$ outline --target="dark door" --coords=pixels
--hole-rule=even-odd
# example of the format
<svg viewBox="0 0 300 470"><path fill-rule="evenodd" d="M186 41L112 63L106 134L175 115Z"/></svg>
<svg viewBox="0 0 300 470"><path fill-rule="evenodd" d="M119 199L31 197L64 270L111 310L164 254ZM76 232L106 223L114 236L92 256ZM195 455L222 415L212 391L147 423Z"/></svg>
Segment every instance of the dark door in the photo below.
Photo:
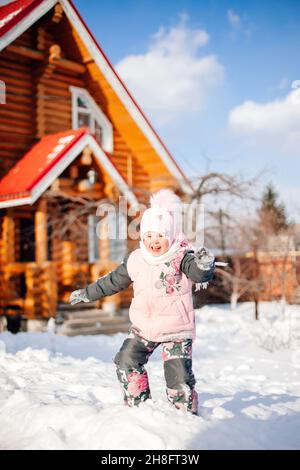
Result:
<svg viewBox="0 0 300 470"><path fill-rule="evenodd" d="M20 228L20 262L28 262L35 261L35 235L34 218L19 218Z"/></svg>

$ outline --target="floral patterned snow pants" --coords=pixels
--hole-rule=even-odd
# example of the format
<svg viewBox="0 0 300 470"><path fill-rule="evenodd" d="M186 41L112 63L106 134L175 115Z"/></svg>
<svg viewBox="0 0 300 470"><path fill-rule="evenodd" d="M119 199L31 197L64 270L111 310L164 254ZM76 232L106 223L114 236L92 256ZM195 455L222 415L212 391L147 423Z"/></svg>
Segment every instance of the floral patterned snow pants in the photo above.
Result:
<svg viewBox="0 0 300 470"><path fill-rule="evenodd" d="M197 415L198 401L198 395L194 388L196 383L192 369L192 339L160 343L149 341L139 336L131 329L129 334L115 358L114 361L117 366L117 375L123 392L125 405L132 406L137 405L151 397L148 376L144 366L155 349L162 343L163 349L164 373L167 387L166 390L168 399L177 409L183 409Z"/></svg>

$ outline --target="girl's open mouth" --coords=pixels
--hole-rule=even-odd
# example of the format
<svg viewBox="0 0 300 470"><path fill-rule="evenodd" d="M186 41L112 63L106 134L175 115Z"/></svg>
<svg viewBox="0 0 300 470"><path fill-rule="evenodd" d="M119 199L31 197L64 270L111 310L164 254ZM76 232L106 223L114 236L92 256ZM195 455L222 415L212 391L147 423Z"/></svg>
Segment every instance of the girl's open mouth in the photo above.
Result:
<svg viewBox="0 0 300 470"><path fill-rule="evenodd" d="M162 249L161 248L160 246L158 247L153 246L152 245L151 250L157 253L158 252Z"/></svg>

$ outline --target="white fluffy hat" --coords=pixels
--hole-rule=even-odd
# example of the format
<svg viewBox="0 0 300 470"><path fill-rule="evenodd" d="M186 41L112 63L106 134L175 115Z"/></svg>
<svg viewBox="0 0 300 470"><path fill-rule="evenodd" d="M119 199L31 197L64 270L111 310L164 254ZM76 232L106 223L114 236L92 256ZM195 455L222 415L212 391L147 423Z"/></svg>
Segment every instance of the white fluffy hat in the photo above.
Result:
<svg viewBox="0 0 300 470"><path fill-rule="evenodd" d="M140 226L140 236L142 240L145 233L149 231L157 232L163 234L168 239L170 244L173 242L179 232L179 216L181 213L181 200L174 192L168 189L164 189L157 192L158 193L153 194L150 200L151 207L144 212Z"/></svg>

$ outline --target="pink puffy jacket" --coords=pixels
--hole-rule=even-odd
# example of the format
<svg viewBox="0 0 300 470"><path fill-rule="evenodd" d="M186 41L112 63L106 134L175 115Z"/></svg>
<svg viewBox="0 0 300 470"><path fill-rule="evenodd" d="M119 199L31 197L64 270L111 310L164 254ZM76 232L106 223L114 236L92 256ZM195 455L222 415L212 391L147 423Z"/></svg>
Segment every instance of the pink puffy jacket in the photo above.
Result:
<svg viewBox="0 0 300 470"><path fill-rule="evenodd" d="M128 274L133 282L134 296L129 311L130 319L134 327L140 335L151 341L160 342L168 340L168 337L189 338L195 339L195 317L192 298L192 281L180 270L180 266L184 253L184 249L177 253L170 262L157 265L151 265L146 262L143 257L140 248L130 253L127 263Z"/></svg>
<svg viewBox="0 0 300 470"><path fill-rule="evenodd" d="M117 268L86 287L83 291L84 296L90 301L96 300L108 295L112 295L125 289L133 283L134 295L129 311L130 319L138 334L151 341L160 342L181 339L195 338L195 321L192 298L192 282L199 283L208 282L213 278L214 268L214 261L209 269L202 269L198 256L188 247L187 243L183 240L180 248L169 261L156 265L150 264L144 260L140 248L125 256L124 260Z"/></svg>

